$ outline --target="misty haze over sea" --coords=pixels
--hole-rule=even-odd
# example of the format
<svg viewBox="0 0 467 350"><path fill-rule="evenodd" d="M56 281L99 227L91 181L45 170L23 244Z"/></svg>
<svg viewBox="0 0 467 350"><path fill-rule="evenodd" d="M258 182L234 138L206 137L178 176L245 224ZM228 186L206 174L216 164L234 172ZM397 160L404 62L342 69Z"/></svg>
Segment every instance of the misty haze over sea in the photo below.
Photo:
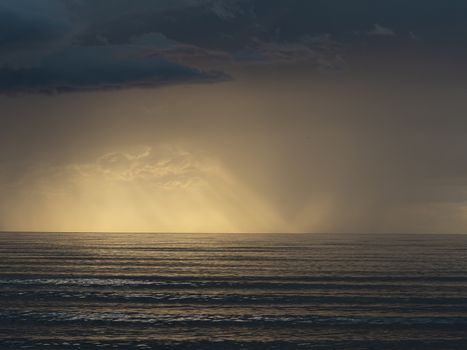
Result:
<svg viewBox="0 0 467 350"><path fill-rule="evenodd" d="M211 234L34 234L2 233L0 239L0 350L35 349L347 349L467 349L467 235L313 235L249 234L233 235Z"/></svg>

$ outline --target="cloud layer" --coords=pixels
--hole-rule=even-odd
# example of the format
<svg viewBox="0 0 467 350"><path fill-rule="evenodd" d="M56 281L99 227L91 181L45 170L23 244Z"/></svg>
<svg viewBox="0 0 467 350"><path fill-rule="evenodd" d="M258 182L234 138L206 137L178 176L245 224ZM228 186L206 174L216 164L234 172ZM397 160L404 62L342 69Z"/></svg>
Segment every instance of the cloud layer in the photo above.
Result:
<svg viewBox="0 0 467 350"><path fill-rule="evenodd" d="M349 47L360 47L362 43L372 46L376 41L409 42L421 37L427 42L460 42L466 38L465 23L461 20L467 13L467 5L457 1L446 4L439 1L385 1L375 4L362 0L350 3L337 0L322 2L296 0L285 2L281 0L221 0L131 1L45 0L40 2L29 0L1 0L0 5L0 91L4 93L47 92L45 93L148 86L194 81L224 81L228 74L213 72L213 68L228 72L241 66L255 64L295 64L299 62L310 62L320 69L340 69L346 66L345 55Z"/></svg>
<svg viewBox="0 0 467 350"><path fill-rule="evenodd" d="M149 57L143 54L145 49L135 45L74 45L75 37L90 24L77 19L72 11L73 6L80 5L85 9L98 12L99 6L79 2L47 0L39 3L26 0L15 1L7 1L0 3L0 30L3 34L0 39L0 51L3 55L0 59L0 94L46 93L50 94L66 92L116 89L136 87L156 87L167 84L186 82L207 82L222 81L229 77L225 73L203 70L171 61L164 57ZM129 9L130 4L122 2L123 9Z"/></svg>
<svg viewBox="0 0 467 350"><path fill-rule="evenodd" d="M0 92L7 94L38 93L54 94L64 92L117 89L136 87L157 87L163 85L184 82L208 82L225 80L229 77L221 72L208 72L171 62L163 58L135 58L130 50L122 50L108 47L104 48L98 47L96 48L73 48L47 56L36 66L24 68L6 68L0 69Z"/></svg>

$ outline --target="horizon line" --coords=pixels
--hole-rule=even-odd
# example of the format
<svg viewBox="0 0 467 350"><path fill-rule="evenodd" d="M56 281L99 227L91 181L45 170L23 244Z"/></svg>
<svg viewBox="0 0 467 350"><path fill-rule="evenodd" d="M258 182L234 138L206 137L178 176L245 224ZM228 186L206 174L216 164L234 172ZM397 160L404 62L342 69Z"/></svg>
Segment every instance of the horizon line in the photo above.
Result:
<svg viewBox="0 0 467 350"><path fill-rule="evenodd" d="M243 235L252 234L250 235L259 234L272 235L276 234L285 235L323 235L327 234L342 235L466 235L467 233L451 233L429 232L175 232L153 231L42 231L36 230L32 231L12 230L0 230L0 234L214 234L239 234Z"/></svg>

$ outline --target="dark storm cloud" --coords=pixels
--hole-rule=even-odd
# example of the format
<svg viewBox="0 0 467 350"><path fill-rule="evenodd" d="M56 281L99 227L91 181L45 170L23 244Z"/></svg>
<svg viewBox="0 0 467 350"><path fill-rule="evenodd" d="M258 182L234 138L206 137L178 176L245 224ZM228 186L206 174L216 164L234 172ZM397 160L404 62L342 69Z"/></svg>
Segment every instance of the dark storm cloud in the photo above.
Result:
<svg viewBox="0 0 467 350"><path fill-rule="evenodd" d="M157 9L139 6L141 2L134 4L127 4L128 11L124 12L117 11L87 28L79 37L83 43L94 43L97 35L105 36L111 43L127 43L134 37L150 32L159 32L174 40L206 48L233 51L254 45L257 40L266 41L296 41L307 35L330 34L342 40L349 39L370 32L375 28L387 28L397 34L407 38L412 38L415 31L432 39L461 39L467 36L463 29L466 29L467 4L461 0L443 1L438 0L430 1L414 0L409 2L401 0L385 1L358 0L354 1L336 0L320 1L298 0L200 0L188 2L183 6ZM446 37L447 33L453 36Z"/></svg>
<svg viewBox="0 0 467 350"><path fill-rule="evenodd" d="M323 1L293 0L166 0L153 1L105 0L101 1L81 0L0 0L0 88L3 93L86 90L115 87L154 86L164 83L205 80L210 81L224 80L226 74L203 72L212 68L229 71L230 65L311 62L318 68L332 69L345 67L347 51L355 47L370 47L374 44L389 43L396 49L400 43L422 42L426 45L445 45L449 43L460 43L467 38L467 4L461 0L441 1L402 0L382 1L358 0L354 1L334 0ZM131 51L131 58L124 59L114 54L116 50ZM158 38L148 42L147 37Z"/></svg>
<svg viewBox="0 0 467 350"><path fill-rule="evenodd" d="M46 42L55 40L61 37L63 32L70 28L69 27L66 22L38 15L24 14L5 7L0 7L0 31L2 34L0 37L0 45L4 48L20 48L27 45L42 44Z"/></svg>
<svg viewBox="0 0 467 350"><path fill-rule="evenodd" d="M101 45L97 47L90 45L73 45L74 37L88 26L88 22L80 19L72 10L79 9L96 13L95 20L100 18L99 13L109 9L108 13L128 10L139 6L132 6L126 1L104 2L92 5L84 1L70 1L46 0L39 2L24 0L13 1L3 0L0 5L0 93L9 94L36 93L52 93L137 87L156 87L160 85L184 82L208 82L225 80L228 76L223 72L205 71L170 61L162 57L146 57L139 45ZM138 3L150 9L164 8L162 2L157 5L142 1ZM154 42L151 47L159 47Z"/></svg>
<svg viewBox="0 0 467 350"><path fill-rule="evenodd" d="M74 29L73 25L68 17L68 13L66 9L60 1L52 0L45 0L40 2L28 0L4 0L0 2L0 67L8 66L13 68L28 67L35 64L42 57L64 45L72 34Z"/></svg>
<svg viewBox="0 0 467 350"><path fill-rule="evenodd" d="M114 89L137 87L155 87L171 83L197 81L201 82L220 81L228 77L222 72L205 72L170 62L164 59L138 58L130 57L129 53L107 48L75 48L47 56L39 65L28 68L16 69L6 68L0 69L0 92L7 94L19 94L32 92L37 93L46 93L51 94L65 92Z"/></svg>

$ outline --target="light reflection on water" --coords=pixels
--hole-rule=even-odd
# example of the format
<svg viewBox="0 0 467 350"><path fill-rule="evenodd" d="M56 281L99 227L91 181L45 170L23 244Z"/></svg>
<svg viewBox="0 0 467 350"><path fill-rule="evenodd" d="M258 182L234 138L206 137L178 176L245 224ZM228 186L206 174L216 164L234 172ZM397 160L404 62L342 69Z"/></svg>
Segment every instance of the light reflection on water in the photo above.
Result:
<svg viewBox="0 0 467 350"><path fill-rule="evenodd" d="M249 349L467 349L467 236L441 235L437 236L409 235L308 235L96 234L0 234L0 349L150 349Z"/></svg>

